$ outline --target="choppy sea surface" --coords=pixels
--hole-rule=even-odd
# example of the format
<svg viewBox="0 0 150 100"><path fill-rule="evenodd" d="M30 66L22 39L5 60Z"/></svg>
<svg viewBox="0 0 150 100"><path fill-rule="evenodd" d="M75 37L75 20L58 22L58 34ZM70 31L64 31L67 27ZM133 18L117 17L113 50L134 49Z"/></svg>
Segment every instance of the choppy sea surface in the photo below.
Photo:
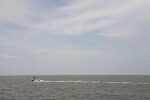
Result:
<svg viewBox="0 0 150 100"><path fill-rule="evenodd" d="M127 75L123 76L117 75L113 76L109 75L52 75L48 76L35 76L45 81L39 82L31 82L31 80L33 76L0 76L0 100L150 100L150 76L137 76L139 75L133 76L129 76Z"/></svg>

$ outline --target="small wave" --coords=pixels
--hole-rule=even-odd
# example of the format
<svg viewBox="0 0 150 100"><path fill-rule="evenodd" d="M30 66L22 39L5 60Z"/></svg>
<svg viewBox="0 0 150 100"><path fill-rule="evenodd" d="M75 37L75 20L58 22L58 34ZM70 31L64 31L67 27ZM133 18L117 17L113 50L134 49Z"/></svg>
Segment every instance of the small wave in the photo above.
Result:
<svg viewBox="0 0 150 100"><path fill-rule="evenodd" d="M5 90L9 90L9 88L4 84L0 84L0 91Z"/></svg>

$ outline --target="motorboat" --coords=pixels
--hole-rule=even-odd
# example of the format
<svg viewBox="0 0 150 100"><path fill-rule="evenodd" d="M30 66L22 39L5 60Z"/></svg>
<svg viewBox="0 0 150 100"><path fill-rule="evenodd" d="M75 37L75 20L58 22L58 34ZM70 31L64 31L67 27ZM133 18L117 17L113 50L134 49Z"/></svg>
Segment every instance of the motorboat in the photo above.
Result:
<svg viewBox="0 0 150 100"><path fill-rule="evenodd" d="M44 80L38 79L36 77L32 77L34 78L30 81L35 82L44 82Z"/></svg>

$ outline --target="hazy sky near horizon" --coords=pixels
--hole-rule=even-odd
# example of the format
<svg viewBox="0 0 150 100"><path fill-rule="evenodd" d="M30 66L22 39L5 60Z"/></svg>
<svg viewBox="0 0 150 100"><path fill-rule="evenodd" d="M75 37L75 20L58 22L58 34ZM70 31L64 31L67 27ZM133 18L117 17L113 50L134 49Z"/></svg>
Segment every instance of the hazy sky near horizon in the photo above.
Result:
<svg viewBox="0 0 150 100"><path fill-rule="evenodd" d="M108 74L119 75L117 74L126 75L145 74L150 75L150 6L150 0L0 0L0 75L32 75L34 74L45 75L98 75Z"/></svg>

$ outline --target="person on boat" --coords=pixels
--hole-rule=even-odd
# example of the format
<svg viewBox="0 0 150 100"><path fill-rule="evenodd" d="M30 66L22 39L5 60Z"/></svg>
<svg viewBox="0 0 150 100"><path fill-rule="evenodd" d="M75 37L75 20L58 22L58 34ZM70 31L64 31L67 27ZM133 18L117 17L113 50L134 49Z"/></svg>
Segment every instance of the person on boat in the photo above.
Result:
<svg viewBox="0 0 150 100"><path fill-rule="evenodd" d="M32 82L36 80L38 78L34 77L33 77L32 81L31 79Z"/></svg>

